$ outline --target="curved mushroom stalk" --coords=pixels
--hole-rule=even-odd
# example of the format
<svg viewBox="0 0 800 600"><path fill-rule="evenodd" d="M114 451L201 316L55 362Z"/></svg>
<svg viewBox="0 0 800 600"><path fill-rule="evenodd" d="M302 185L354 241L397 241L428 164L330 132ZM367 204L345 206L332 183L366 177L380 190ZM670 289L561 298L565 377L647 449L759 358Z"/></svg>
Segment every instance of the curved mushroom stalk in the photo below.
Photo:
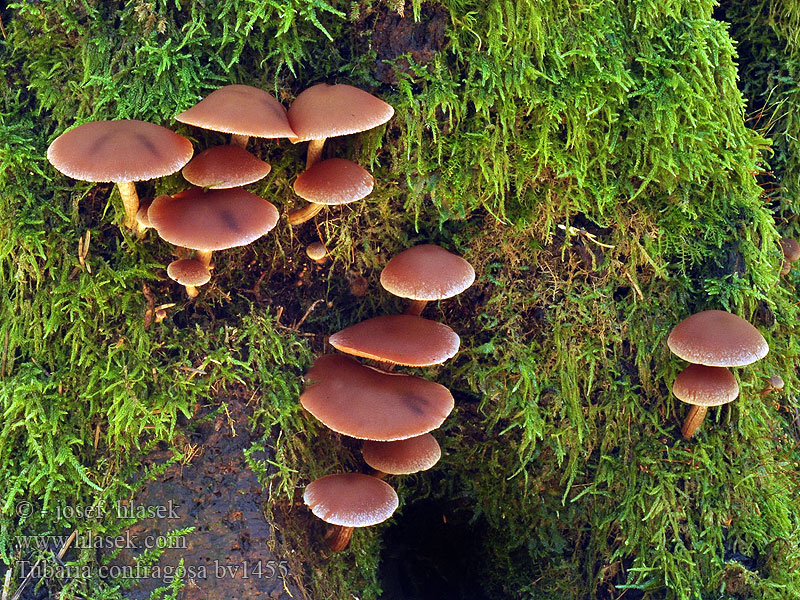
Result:
<svg viewBox="0 0 800 600"><path fill-rule="evenodd" d="M291 225L298 225L306 222L316 216L324 207L324 205L311 202L298 209L293 209L288 212L288 220Z"/></svg>
<svg viewBox="0 0 800 600"><path fill-rule="evenodd" d="M697 430L704 420L709 407L703 406L692 405L685 420L681 431L683 438L688 440L693 437Z"/></svg>
<svg viewBox="0 0 800 600"><path fill-rule="evenodd" d="M328 545L329 549L334 552L342 551L346 549L351 539L354 528L336 525L332 525L328 529L324 536L324 539Z"/></svg>
<svg viewBox="0 0 800 600"><path fill-rule="evenodd" d="M126 182L116 182L124 207L126 218L124 224L125 227L138 233L143 232L138 228L137 215L139 208L139 197L134 182L128 181Z"/></svg>

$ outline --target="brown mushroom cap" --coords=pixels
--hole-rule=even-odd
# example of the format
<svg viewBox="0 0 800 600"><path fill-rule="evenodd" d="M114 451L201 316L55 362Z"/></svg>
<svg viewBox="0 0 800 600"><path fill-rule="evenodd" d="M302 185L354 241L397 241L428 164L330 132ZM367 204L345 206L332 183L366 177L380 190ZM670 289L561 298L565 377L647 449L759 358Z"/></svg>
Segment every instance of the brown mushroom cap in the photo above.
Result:
<svg viewBox="0 0 800 600"><path fill-rule="evenodd" d="M213 251L249 244L271 230L276 224L279 217L277 209L269 202L241 188L205 191L195 187L171 196L160 196L154 200L148 211L149 220L162 239L176 245L197 250Z"/></svg>
<svg viewBox="0 0 800 600"><path fill-rule="evenodd" d="M304 501L314 515L326 522L345 527L362 527L374 525L384 521L390 517L399 505L397 494L391 486L376 477L358 473L342 473L324 476L310 483L304 493Z"/></svg>
<svg viewBox="0 0 800 600"><path fill-rule="evenodd" d="M339 433L356 438L389 441L421 435L440 426L454 406L453 397L447 389L439 384L415 377L394 373L388 373L362 365L352 358L339 355L325 355L318 358L305 377L308 386L300 398L302 406L329 428Z"/></svg>
<svg viewBox="0 0 800 600"><path fill-rule="evenodd" d="M316 261L319 261L327 257L328 253L323 243L319 241L317 241L309 244L306 248L306 253L309 258Z"/></svg>
<svg viewBox="0 0 800 600"><path fill-rule="evenodd" d="M668 338L667 343L672 352L688 362L710 366L724 367L743 366L761 359L768 353L769 348L765 339L755 327L737 315L722 310L708 310L690 316L675 326Z"/></svg>
<svg viewBox="0 0 800 600"><path fill-rule="evenodd" d="M167 268L167 273L170 278L182 285L191 286L201 286L209 282L211 277L210 272L203 263L195 259L179 259L169 264Z"/></svg>
<svg viewBox="0 0 800 600"><path fill-rule="evenodd" d="M784 238L780 240L781 248L786 259L791 262L794 262L800 259L800 244L795 239L789 238Z"/></svg>
<svg viewBox="0 0 800 600"><path fill-rule="evenodd" d="M370 441L365 441L361 452L366 463L373 468L384 473L397 475L414 473L432 468L437 463L441 456L441 450L437 441L430 433L402 440L388 442Z"/></svg>
<svg viewBox="0 0 800 600"><path fill-rule="evenodd" d="M673 385L673 394L680 400L686 403L699 406L716 406L726 404L736 399L739 393L739 386L734 376L727 368L701 365L697 364L691 364L677 376Z"/></svg>
<svg viewBox="0 0 800 600"><path fill-rule="evenodd" d="M320 83L305 90L299 94L289 108L288 117L291 127L298 137L298 141L304 141L346 135L371 129L388 121L394 113L393 107L364 90L345 84L332 85Z"/></svg>
<svg viewBox="0 0 800 600"><path fill-rule="evenodd" d="M147 180L171 174L183 167L193 154L192 145L187 139L159 125L136 120L115 120L85 123L57 137L48 147L47 156L52 165L62 173L74 179L95 182L130 182Z"/></svg>
<svg viewBox="0 0 800 600"><path fill-rule="evenodd" d="M357 356L385 362L409 366L426 366L443 363L457 353L460 342L459 336L445 324L413 315L388 315L370 319L346 328L330 336L329 342L340 351Z"/></svg>
<svg viewBox="0 0 800 600"><path fill-rule="evenodd" d="M289 124L285 108L273 97L263 90L251 86L238 84L225 86L214 91L194 106L175 117L178 121L205 129L227 133L265 138L295 138L295 134Z"/></svg>
<svg viewBox="0 0 800 600"><path fill-rule="evenodd" d="M332 205L349 203L364 198L372 192L374 185L374 179L370 173L354 162L339 158L333 158L317 162L299 176L294 183L294 190L297 195L316 204Z"/></svg>
<svg viewBox="0 0 800 600"><path fill-rule="evenodd" d="M271 165L261 160L240 146L228 145L210 147L196 156L182 170L183 177L192 184L200 187L214 189L223 189L247 185L263 178L271 171Z"/></svg>
<svg viewBox="0 0 800 600"><path fill-rule="evenodd" d="M454 296L465 290L474 282L475 276L474 269L466 260L436 245L422 244L408 249L394 256L387 264L381 273L380 280L381 284L388 292L401 297L425 301L439 300Z"/></svg>

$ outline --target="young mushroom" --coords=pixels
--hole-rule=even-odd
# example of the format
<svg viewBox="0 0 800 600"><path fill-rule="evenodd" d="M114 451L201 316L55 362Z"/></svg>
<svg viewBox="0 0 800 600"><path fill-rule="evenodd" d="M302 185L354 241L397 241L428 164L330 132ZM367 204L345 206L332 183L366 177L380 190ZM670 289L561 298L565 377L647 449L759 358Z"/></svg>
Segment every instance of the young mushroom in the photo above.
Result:
<svg viewBox="0 0 800 600"><path fill-rule="evenodd" d="M211 189L223 189L243 186L258 181L267 175L271 169L271 165L261 160L240 146L230 145L209 147L192 159L182 170L183 177L195 186Z"/></svg>
<svg viewBox="0 0 800 600"><path fill-rule="evenodd" d="M315 261L317 264L322 265L326 263L328 259L328 254L327 250L322 242L318 241L309 244L306 248L306 254L310 259Z"/></svg>
<svg viewBox="0 0 800 600"><path fill-rule="evenodd" d="M340 551L347 547L354 528L370 526L380 523L391 517L399 504L397 495L393 488L378 478L358 473L341 473L322 477L312 482L306 487L303 498L305 503L318 518L335 526L329 530L326 539L331 550L335 552Z"/></svg>
<svg viewBox="0 0 800 600"><path fill-rule="evenodd" d="M679 400L692 405L682 427L682 435L684 439L690 439L703 421L709 407L730 403L738 397L739 387L734 375L726 367L714 367L696 364L691 364L677 376L673 386L673 393Z"/></svg>
<svg viewBox="0 0 800 600"><path fill-rule="evenodd" d="M169 264L167 268L167 273L169 277L178 283L185 286L188 297L196 297L199 293L196 287L204 285L210 281L211 274L208 268L201 261L194 259L179 259Z"/></svg>
<svg viewBox="0 0 800 600"><path fill-rule="evenodd" d="M429 301L447 299L464 291L474 282L475 272L472 266L464 259L438 246L430 244L423 244L408 249L394 256L386 265L380 275L380 284L389 292L397 296L412 300L404 313L410 315L420 315Z"/></svg>
<svg viewBox="0 0 800 600"><path fill-rule="evenodd" d="M397 441L385 442L366 440L362 447L362 455L366 463L375 470L373 477L383 478L387 475L402 475L415 473L430 469L437 463L441 456L441 448L432 434L428 433L422 435Z"/></svg>
<svg viewBox="0 0 800 600"><path fill-rule="evenodd" d="M372 192L374 185L374 180L371 174L355 163L345 159L334 158L317 162L298 177L294 184L294 191L300 197L310 202L304 207L290 211L288 216L290 224L297 225L310 219L320 212L325 205L337 205L350 203L364 198Z"/></svg>
<svg viewBox="0 0 800 600"><path fill-rule="evenodd" d="M139 200L134 182L152 179L168 175L180 170L192 157L193 151L191 143L181 136L159 125L135 120L116 120L85 123L57 137L48 147L47 156L51 164L61 172L74 179L93 182L115 182L118 188L123 202L126 218L123 226L133 230L137 230L137 213L139 209Z"/></svg>

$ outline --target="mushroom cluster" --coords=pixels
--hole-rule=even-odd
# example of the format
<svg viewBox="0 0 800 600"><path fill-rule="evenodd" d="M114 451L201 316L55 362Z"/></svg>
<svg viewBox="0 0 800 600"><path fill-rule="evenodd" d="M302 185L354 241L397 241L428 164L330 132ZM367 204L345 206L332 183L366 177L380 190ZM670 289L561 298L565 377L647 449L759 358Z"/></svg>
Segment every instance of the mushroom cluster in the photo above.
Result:
<svg viewBox="0 0 800 600"><path fill-rule="evenodd" d="M440 364L457 354L460 337L447 325L420 317L421 302L452 297L473 284L475 273L467 261L437 246L421 245L405 251L391 259L381 274L381 284L391 293L412 299L412 304L405 314L379 316L346 328L330 336L330 345L348 355L330 354L319 357L305 376L307 387L299 399L303 407L334 432L364 440L362 453L364 460L374 470L369 478L378 480L388 475L408 474L431 468L441 456L439 445L430 432L441 425L455 406L450 391L439 384L416 377L392 372L395 365L418 367ZM351 506L374 506L373 502L387 503L385 487L363 483L365 474L328 475L309 484L304 497L313 513L334 526L327 536L328 545L335 552L347 547L353 528L378 522L359 512L353 518L341 516L354 510ZM347 484L369 497L358 497L336 511L319 509L319 504L330 505L328 494L340 493ZM350 356L373 359L379 366L366 366ZM383 521L392 514L376 510ZM331 478L341 478L334 489Z"/></svg>
<svg viewBox="0 0 800 600"><path fill-rule="evenodd" d="M194 157L191 142L176 133L155 124L132 120L88 122L61 135L48 147L47 158L60 172L79 180L116 183L125 206L125 226L140 234L152 226L164 240L195 252L194 260L182 257L168 266L167 275L185 286L190 297L198 295L197 286L210 281L211 251L248 244L273 229L279 216L273 204L241 188L267 176L272 166L246 150L250 137L287 139L293 142L309 141L306 169L293 184L298 195L312 202L306 208L289 212L289 223L297 224L311 218L326 204L342 204L366 197L374 187L373 177L359 165L339 157L319 161L325 138L360 132L385 123L395 112L389 104L354 86L317 84L299 94L289 110L267 92L249 85L230 85L217 89L195 105L175 117L177 121L200 128L231 134L231 144L211 147ZM183 177L196 187L140 203L134 182L165 176L181 170Z"/></svg>
<svg viewBox="0 0 800 600"><path fill-rule="evenodd" d="M692 405L682 428L682 434L685 439L691 438L704 419L709 407L726 404L736 399L739 393L739 386L733 374L728 368L750 364L766 356L769 348L765 339L755 327L737 315L722 310L707 310L690 316L674 327L667 340L668 346L674 354L692 364L678 375L673 385L673 393L679 400Z"/></svg>
<svg viewBox="0 0 800 600"><path fill-rule="evenodd" d="M393 107L365 91L346 84L331 85L320 83L301 92L290 106L288 113L289 122L297 137L295 142L308 141L306 169L297 179L294 185L295 194L309 202L306 206L290 211L288 217L291 225L298 225L311 219L327 205L345 204L362 199L371 193L374 183L372 175L356 163L342 158L321 159L323 147L327 138L362 132L386 123L394 114Z"/></svg>

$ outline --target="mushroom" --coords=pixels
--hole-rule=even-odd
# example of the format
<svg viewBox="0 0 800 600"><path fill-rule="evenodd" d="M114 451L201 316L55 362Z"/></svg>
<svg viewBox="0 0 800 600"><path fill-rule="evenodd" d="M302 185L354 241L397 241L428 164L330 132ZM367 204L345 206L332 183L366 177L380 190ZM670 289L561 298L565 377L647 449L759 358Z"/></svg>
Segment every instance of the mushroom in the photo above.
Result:
<svg viewBox="0 0 800 600"><path fill-rule="evenodd" d="M391 517L399 504L397 495L393 488L380 479L360 473L342 473L324 476L312 482L306 487L303 498L305 503L318 518L337 527L330 529L326 538L331 551L342 551L348 544L354 527L365 527L380 523Z"/></svg>
<svg viewBox="0 0 800 600"><path fill-rule="evenodd" d="M765 339L755 327L737 315L725 311L715 310L709 310L691 315L676 325L668 337L667 344L671 351L679 357L691 363L713 366L726 367L743 366L761 359L768 353L769 348Z"/></svg>
<svg viewBox="0 0 800 600"><path fill-rule="evenodd" d="M195 187L171 196L160 196L154 200L148 211L149 219L161 238L175 245L196 250L195 257L208 269L211 264L212 252L248 244L270 231L278 221L278 210L269 202L241 188L205 191Z"/></svg>
<svg viewBox="0 0 800 600"><path fill-rule="evenodd" d="M209 269L201 261L194 259L179 259L169 264L167 268L167 273L169 277L178 283L185 286L188 297L196 297L198 294L197 286L203 285L210 281L211 275Z"/></svg>
<svg viewBox="0 0 800 600"><path fill-rule="evenodd" d="M678 375L673 385L673 393L679 400L692 405L682 427L682 434L685 439L690 439L703 421L710 406L718 406L732 402L739 395L739 386L733 374L726 367L719 367L691 364Z"/></svg>
<svg viewBox="0 0 800 600"><path fill-rule="evenodd" d="M306 248L306 255L312 260L314 260L317 264L322 265L327 262L328 253L323 243L318 241L309 244Z"/></svg>
<svg viewBox="0 0 800 600"><path fill-rule="evenodd" d="M457 295L474 283L475 272L472 266L464 259L438 246L430 244L423 244L408 249L394 256L386 265L380 275L381 286L394 295L412 300L405 312L410 315L420 315L428 301L445 299Z"/></svg>
<svg viewBox="0 0 800 600"><path fill-rule="evenodd" d="M794 262L800 259L800 244L795 239L789 238L782 238L780 241L780 246L787 261Z"/></svg>
<svg viewBox="0 0 800 600"><path fill-rule="evenodd" d="M213 189L223 189L242 186L258 181L267 175L271 169L270 164L261 160L240 146L230 145L222 145L206 149L190 161L182 170L182 174L185 179L196 186Z"/></svg>
<svg viewBox="0 0 800 600"><path fill-rule="evenodd" d="M374 185L374 180L371 174L354 162L339 158L334 158L316 162L296 179L294 186L295 193L302 198L310 201L306 206L289 212L289 222L294 225L302 223L312 218L322 210L325 205L333 205L344 204L362 199L372 192Z"/></svg>
<svg viewBox="0 0 800 600"><path fill-rule="evenodd" d="M443 363L457 353L460 343L459 337L451 328L444 324L413 315L388 315L376 317L348 327L330 336L329 341L332 346L345 353L386 363L418 367Z"/></svg>
<svg viewBox="0 0 800 600"><path fill-rule="evenodd" d="M139 201L134 182L152 179L174 173L186 164L193 154L192 145L187 139L161 126L137 120L116 120L86 123L62 134L51 143L47 151L48 160L56 169L72 178L84 181L116 183L123 201L126 217L124 225L130 229L137 229L137 216Z"/></svg>
<svg viewBox="0 0 800 600"><path fill-rule="evenodd" d="M778 375L773 375L768 378L767 384L760 392L761 396L764 396L774 391L778 391L783 390L785 384L783 379Z"/></svg>
<svg viewBox="0 0 800 600"><path fill-rule="evenodd" d="M429 432L423 435L396 441L382 442L369 440L364 442L362 449L362 455L366 463L376 471L372 476L382 478L389 474L396 475L411 474L430 469L437 463L441 456L441 450L437 441Z"/></svg>
<svg viewBox="0 0 800 600"><path fill-rule="evenodd" d="M276 99L266 92L253 86L236 84L225 86L214 91L194 106L174 117L180 122L205 129L232 134L231 144L245 148L250 136L264 138L288 138L294 140L296 136L289 123L286 110Z"/></svg>
<svg viewBox="0 0 800 600"><path fill-rule="evenodd" d="M738 385L733 375L723 367L743 366L761 359L768 353L769 348L765 339L755 327L740 317L726 311L708 310L689 316L673 328L667 340L668 347L674 354L692 364L678 376L672 390L679 399L695 405L690 410L682 431L686 440L693 435L705 416L707 407L730 402L738 396Z"/></svg>
<svg viewBox="0 0 800 600"><path fill-rule="evenodd" d="M436 383L412 376L386 372L360 364L354 358L338 355L323 355L316 360L305 376L308 386L299 398L302 406L329 428L338 433L360 439L391 441L422 435L440 426L454 407L454 400L447 388Z"/></svg>
<svg viewBox="0 0 800 600"><path fill-rule="evenodd" d="M329 137L341 136L368 130L387 122L394 114L393 107L365 91L346 84L331 85L320 83L309 88L300 93L290 107L287 114L290 125L297 136L296 141L309 141L307 153L306 170L311 169L320 159L325 140ZM299 224L313 217L321 208L309 206L289 212L290 224Z"/></svg>

